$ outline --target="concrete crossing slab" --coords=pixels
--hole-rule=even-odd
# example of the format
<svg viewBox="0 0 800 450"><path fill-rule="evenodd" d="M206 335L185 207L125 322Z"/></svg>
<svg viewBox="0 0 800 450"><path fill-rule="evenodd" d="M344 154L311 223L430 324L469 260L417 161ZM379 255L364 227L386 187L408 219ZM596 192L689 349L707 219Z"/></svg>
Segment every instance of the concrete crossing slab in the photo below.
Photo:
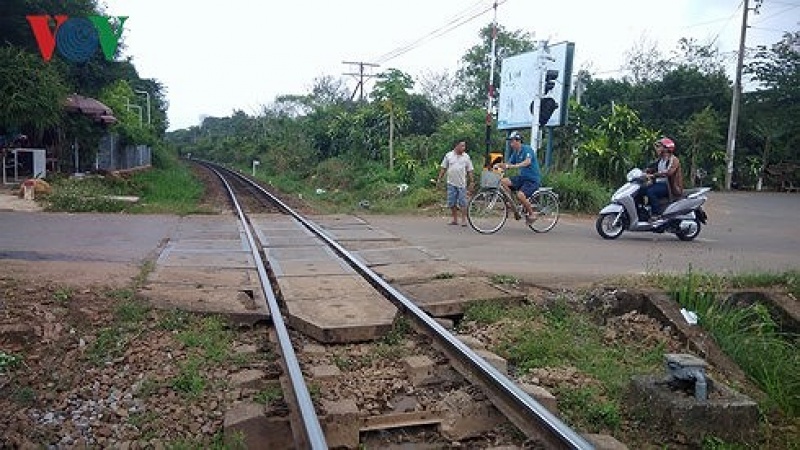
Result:
<svg viewBox="0 0 800 450"><path fill-rule="evenodd" d="M449 316L462 314L469 303L482 300L486 301L509 302L521 301L524 297L521 293L516 295L507 290L501 289L490 283L483 277L466 277L462 278L456 278L432 280L422 283L396 286L398 290L431 315L437 317Z"/></svg>
<svg viewBox="0 0 800 450"><path fill-rule="evenodd" d="M269 314L263 294L260 289L250 289L239 286L198 287L183 284L162 283L152 283L142 287L141 294L159 308L166 309L178 309L204 313L223 314L238 323L252 324L269 319Z"/></svg>
<svg viewBox="0 0 800 450"><path fill-rule="evenodd" d="M257 272L254 268L250 269L233 268L233 269L213 267L191 267L166 266L158 268L148 276L148 280L155 283L168 283L182 285L188 285L205 287L228 286L258 286L259 281Z"/></svg>
<svg viewBox="0 0 800 450"><path fill-rule="evenodd" d="M255 264L252 255L249 251L233 250L224 251L222 250L212 252L205 250L178 250L169 245L162 252L158 259L158 264L167 267L171 266L190 267L253 268Z"/></svg>
<svg viewBox="0 0 800 450"><path fill-rule="evenodd" d="M278 277L287 277L291 276L300 277L313 277L329 275L337 275L354 274L355 271L340 259L316 260L279 260L268 256L269 263L274 274Z"/></svg>
<svg viewBox="0 0 800 450"><path fill-rule="evenodd" d="M442 261L447 259L440 255L435 255L421 247L404 246L391 248L369 249L362 250L355 252L355 255L363 262L369 266L411 263L435 260Z"/></svg>
<svg viewBox="0 0 800 450"><path fill-rule="evenodd" d="M410 263L402 263L371 266L370 269L372 270L387 282L395 284L406 284L421 283L433 279L467 275L469 272L466 267L451 261L440 261L421 261Z"/></svg>

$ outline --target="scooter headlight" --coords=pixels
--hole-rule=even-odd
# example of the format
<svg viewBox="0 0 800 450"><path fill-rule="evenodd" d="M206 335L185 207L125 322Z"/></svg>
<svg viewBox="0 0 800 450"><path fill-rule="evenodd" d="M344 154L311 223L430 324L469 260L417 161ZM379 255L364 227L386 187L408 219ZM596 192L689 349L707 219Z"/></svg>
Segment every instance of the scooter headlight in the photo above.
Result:
<svg viewBox="0 0 800 450"><path fill-rule="evenodd" d="M641 169L636 168L631 170L627 174L626 178L628 182L633 182L633 181L642 177L644 173Z"/></svg>

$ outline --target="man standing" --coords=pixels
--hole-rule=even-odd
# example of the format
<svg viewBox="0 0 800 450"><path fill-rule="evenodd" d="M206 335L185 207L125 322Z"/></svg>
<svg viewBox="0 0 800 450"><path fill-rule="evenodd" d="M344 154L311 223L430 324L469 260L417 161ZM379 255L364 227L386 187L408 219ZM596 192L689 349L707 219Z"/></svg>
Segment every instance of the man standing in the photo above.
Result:
<svg viewBox="0 0 800 450"><path fill-rule="evenodd" d="M467 201L468 187L471 192L474 184L474 168L471 160L469 156L466 152L466 142L462 140L457 142L454 148L445 155L441 163L437 181L438 186L446 171L447 177L447 206L451 208L452 218L450 225L458 225L458 210L461 208L462 226L467 226Z"/></svg>
<svg viewBox="0 0 800 450"><path fill-rule="evenodd" d="M526 210L526 223L529 224L533 223L535 213L531 204L528 199L539 187L541 178L539 164L533 149L528 145L522 143L522 137L519 132L513 131L507 139L512 150L508 163L501 163L499 164L503 169L520 168L519 174L511 177L504 177L501 181L505 188L516 192L517 197Z"/></svg>

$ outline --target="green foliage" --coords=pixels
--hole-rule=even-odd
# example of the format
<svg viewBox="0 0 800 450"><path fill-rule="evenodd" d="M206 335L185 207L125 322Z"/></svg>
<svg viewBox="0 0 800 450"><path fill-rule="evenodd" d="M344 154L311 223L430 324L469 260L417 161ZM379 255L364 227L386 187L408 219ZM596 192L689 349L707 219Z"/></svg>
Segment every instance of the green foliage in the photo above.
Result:
<svg viewBox="0 0 800 450"><path fill-rule="evenodd" d="M123 145L154 145L156 141L152 128L146 123L147 117L146 107L136 105L138 97L127 80L119 80L104 88L100 96L100 100L114 111L117 122L111 126L111 130L119 134Z"/></svg>
<svg viewBox="0 0 800 450"><path fill-rule="evenodd" d="M198 357L194 356L179 365L179 372L177 376L172 379L171 384L174 389L190 397L198 397L204 391L207 384L207 378L201 373L202 362Z"/></svg>
<svg viewBox="0 0 800 450"><path fill-rule="evenodd" d="M622 422L619 403L605 399L603 394L598 387L562 387L557 390L560 406L570 412L569 416L574 420L595 432L605 430L617 430Z"/></svg>
<svg viewBox="0 0 800 450"><path fill-rule="evenodd" d="M117 182L104 180L98 177L73 178L61 178L52 183L53 193L46 197L46 204L45 209L49 211L82 212L122 212L128 207L129 203L112 197L120 194L121 186Z"/></svg>
<svg viewBox="0 0 800 450"><path fill-rule="evenodd" d="M0 135L16 131L17 132L27 129L31 132L38 134L59 123L63 114L62 103L67 94L67 88L63 80L53 65L44 62L40 57L10 46L0 47L0 99Z"/></svg>
<svg viewBox="0 0 800 450"><path fill-rule="evenodd" d="M468 321L475 322L479 324L489 324L494 323L500 320L504 317L508 315L508 308L506 304L494 301L477 301L469 304L464 312L463 320Z"/></svg>
<svg viewBox="0 0 800 450"><path fill-rule="evenodd" d="M652 154L652 143L656 140L657 134L643 125L635 110L623 105L616 105L612 108L611 115L601 118L597 126L585 131L588 138L578 147L578 166L587 175L607 185L617 185L624 179L624 175L632 168L642 166L645 162L655 158Z"/></svg>
<svg viewBox="0 0 800 450"><path fill-rule="evenodd" d="M462 91L456 101L458 110L464 110L483 107L485 111L491 60L490 59L493 36L493 24L490 23L480 30L479 43L468 49L461 59L462 64L457 72L456 79L462 83ZM499 91L500 86L502 62L505 58L530 51L535 48L533 37L530 33L519 30L511 31L505 29L502 25L498 24L496 30L496 40L495 45L496 55L495 71L493 79L495 84L494 89Z"/></svg>
<svg viewBox="0 0 800 450"><path fill-rule="evenodd" d="M141 323L146 319L150 309L145 303L133 299L129 299L119 304L115 309L115 315L118 321L135 325L136 324Z"/></svg>
<svg viewBox="0 0 800 450"><path fill-rule="evenodd" d="M254 400L259 403L266 405L268 405L274 401L283 399L283 392L280 385L273 385L261 390L255 395Z"/></svg>
<svg viewBox="0 0 800 450"><path fill-rule="evenodd" d="M4 374L18 367L23 364L23 358L19 356L0 350L0 374Z"/></svg>
<svg viewBox="0 0 800 450"><path fill-rule="evenodd" d="M53 294L53 297L55 301L61 304L65 304L69 302L72 298L74 294L74 289L70 287L58 287Z"/></svg>
<svg viewBox="0 0 800 450"><path fill-rule="evenodd" d="M177 339L187 348L196 350L200 352L205 360L216 362L223 362L229 355L229 346L232 338L230 330L227 329L225 323L221 318L214 316L209 316L191 322L189 327L178 334Z"/></svg>
<svg viewBox="0 0 800 450"><path fill-rule="evenodd" d="M720 301L718 290L705 290L700 287L703 283L703 277L690 272L673 288L673 295L682 307L695 312L698 316L700 325L710 333L721 347L768 395L772 403L780 408L791 417L796 417L800 411L800 398L792 394L800 391L800 352L798 348L800 336L781 332L765 305L758 303L743 306Z"/></svg>
<svg viewBox="0 0 800 450"><path fill-rule="evenodd" d="M544 181L544 185L552 187L558 195L561 208L569 211L587 213L595 213L601 209L608 201L611 194L610 190L596 181L587 177L581 172L571 172L555 173L551 172L546 175Z"/></svg>
<svg viewBox="0 0 800 450"><path fill-rule="evenodd" d="M128 343L125 335L122 330L115 326L103 328L100 330L92 343L88 348L86 354L89 360L98 365L106 361L112 360L122 355Z"/></svg>

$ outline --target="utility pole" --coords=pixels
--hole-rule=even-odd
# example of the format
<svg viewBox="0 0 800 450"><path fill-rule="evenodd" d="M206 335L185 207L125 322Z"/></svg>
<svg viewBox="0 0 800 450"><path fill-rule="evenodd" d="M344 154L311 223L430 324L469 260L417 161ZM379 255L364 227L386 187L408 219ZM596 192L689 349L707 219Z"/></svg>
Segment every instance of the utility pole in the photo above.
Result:
<svg viewBox="0 0 800 450"><path fill-rule="evenodd" d="M365 74L365 67L379 67L379 65L371 63L363 62L355 62L343 61L343 64L357 65L359 68L358 73L346 73L342 75L349 75L357 77L359 81L356 87L351 96L351 102L355 97L356 92L359 92L359 101L363 103L364 97L364 84L365 78L371 78L375 76L370 74Z"/></svg>
<svg viewBox="0 0 800 450"><path fill-rule="evenodd" d="M492 23L492 33L490 47L490 67L487 91L487 108L486 115L485 152L484 167L490 168L491 135L493 108L495 94L494 87L494 75L496 59L497 22L497 8L498 4L496 0L493 5L494 15Z"/></svg>
<svg viewBox="0 0 800 450"><path fill-rule="evenodd" d="M725 189L730 191L732 184L732 180L734 168L734 160L739 109L742 89L742 72L745 49L745 45L748 13L750 11L749 4L749 0L744 0L742 23L740 37L739 50L734 84L728 133L727 139ZM762 0L756 0L756 7L752 9L757 13Z"/></svg>

